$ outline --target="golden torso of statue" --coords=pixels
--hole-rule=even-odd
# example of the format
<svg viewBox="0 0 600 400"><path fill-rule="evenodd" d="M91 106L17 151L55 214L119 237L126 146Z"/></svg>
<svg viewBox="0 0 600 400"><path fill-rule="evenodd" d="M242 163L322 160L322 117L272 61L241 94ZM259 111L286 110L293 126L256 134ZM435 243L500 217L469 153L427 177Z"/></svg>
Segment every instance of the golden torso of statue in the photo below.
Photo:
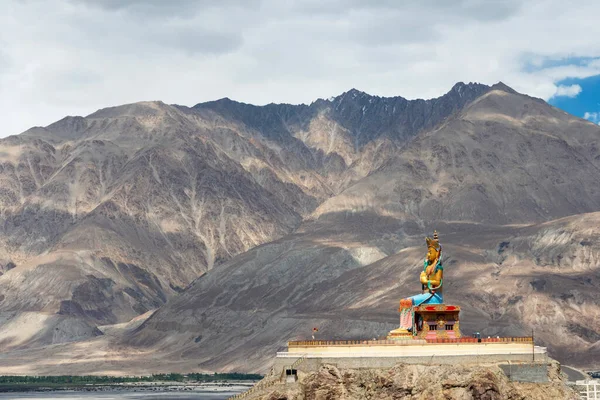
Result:
<svg viewBox="0 0 600 400"><path fill-rule="evenodd" d="M441 253L441 248L436 236L434 239L426 238L428 249L427 255L424 264L424 269L420 276L420 280L423 289L423 293L430 292L435 292L442 293L443 269L440 261Z"/></svg>

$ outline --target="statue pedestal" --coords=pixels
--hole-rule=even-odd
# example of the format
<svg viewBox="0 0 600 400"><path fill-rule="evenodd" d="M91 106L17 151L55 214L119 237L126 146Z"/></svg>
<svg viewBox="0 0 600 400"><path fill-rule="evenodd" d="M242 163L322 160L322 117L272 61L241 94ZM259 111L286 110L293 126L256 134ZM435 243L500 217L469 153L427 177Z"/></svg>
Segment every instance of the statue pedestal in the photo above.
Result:
<svg viewBox="0 0 600 400"><path fill-rule="evenodd" d="M399 328L389 332L387 338L391 340L430 339L453 339L461 337L459 322L460 306L441 304L425 304L420 306L412 307L412 312L414 317L411 330Z"/></svg>
<svg viewBox="0 0 600 400"><path fill-rule="evenodd" d="M414 336L411 332L406 329L402 328L398 328L398 329L393 330L388 333L387 339L392 340L411 340L415 337Z"/></svg>

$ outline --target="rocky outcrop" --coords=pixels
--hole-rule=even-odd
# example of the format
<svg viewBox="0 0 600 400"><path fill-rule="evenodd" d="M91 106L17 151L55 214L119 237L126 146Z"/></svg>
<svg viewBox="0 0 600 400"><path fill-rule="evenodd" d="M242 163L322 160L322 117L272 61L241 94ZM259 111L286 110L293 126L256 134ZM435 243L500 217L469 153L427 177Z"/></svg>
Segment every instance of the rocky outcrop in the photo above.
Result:
<svg viewBox="0 0 600 400"><path fill-rule="evenodd" d="M300 373L298 382L291 384L277 384L251 394L247 399L280 400L314 400L329 399L352 400L375 399L395 399L416 400L420 399L461 400L473 399L484 400L511 400L524 399L537 400L556 399L575 400L579 398L578 394L566 385L564 379L561 375L559 365L555 362L549 368L549 383L529 383L511 382L498 366L467 365L445 366L406 365L400 364L390 369L363 369L359 370L339 369L332 365L322 366L319 371L306 374Z"/></svg>

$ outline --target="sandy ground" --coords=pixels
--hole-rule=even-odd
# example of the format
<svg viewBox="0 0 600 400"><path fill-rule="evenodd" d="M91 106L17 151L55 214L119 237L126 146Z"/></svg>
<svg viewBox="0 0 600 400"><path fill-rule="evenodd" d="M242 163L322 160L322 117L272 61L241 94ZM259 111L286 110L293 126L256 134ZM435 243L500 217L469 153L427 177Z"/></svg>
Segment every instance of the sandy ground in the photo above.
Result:
<svg viewBox="0 0 600 400"><path fill-rule="evenodd" d="M102 337L77 343L64 344L24 350L16 350L0 354L0 375L54 375L58 374L71 375L109 375L113 376L132 375L145 375L163 372L200 372L191 364L184 366L179 362L173 363L166 362L161 355L151 351L142 351L115 345L110 338Z"/></svg>
<svg viewBox="0 0 600 400"><path fill-rule="evenodd" d="M99 327L104 335L82 341L20 350L13 350L0 353L0 375L108 375L113 376L136 375L147 375L155 373L182 372L213 372L200 370L193 361L183 362L167 354L161 354L152 350L123 346L120 342L121 337L137 327L153 314L149 312L126 323Z"/></svg>

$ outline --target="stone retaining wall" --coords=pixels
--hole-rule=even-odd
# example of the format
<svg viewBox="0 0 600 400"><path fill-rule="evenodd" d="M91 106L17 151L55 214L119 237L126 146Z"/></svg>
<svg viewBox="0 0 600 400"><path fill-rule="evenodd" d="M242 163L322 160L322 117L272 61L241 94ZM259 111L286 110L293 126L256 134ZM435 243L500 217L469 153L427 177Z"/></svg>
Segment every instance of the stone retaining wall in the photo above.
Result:
<svg viewBox="0 0 600 400"><path fill-rule="evenodd" d="M505 363L510 362L513 368L517 367L519 363L527 363L532 366L532 360L531 355L519 354L489 354L487 355L421 356L417 356L405 357L401 356L393 357L318 357L308 356L300 363L295 368L300 371L305 372L317 371L321 365L325 364L334 365L342 369L357 369L390 368L399 363L428 365L433 364L470 364ZM526 377L528 373L532 376L538 376L538 367L547 370L547 363L551 360L545 355L537 357L534 364L535 369L514 369L513 374L516 380L520 377ZM276 371L281 371L291 365L299 358L287 357L276 357L274 367Z"/></svg>
<svg viewBox="0 0 600 400"><path fill-rule="evenodd" d="M508 378L512 381L524 382L543 383L548 382L548 368L547 364L501 364L500 367Z"/></svg>

